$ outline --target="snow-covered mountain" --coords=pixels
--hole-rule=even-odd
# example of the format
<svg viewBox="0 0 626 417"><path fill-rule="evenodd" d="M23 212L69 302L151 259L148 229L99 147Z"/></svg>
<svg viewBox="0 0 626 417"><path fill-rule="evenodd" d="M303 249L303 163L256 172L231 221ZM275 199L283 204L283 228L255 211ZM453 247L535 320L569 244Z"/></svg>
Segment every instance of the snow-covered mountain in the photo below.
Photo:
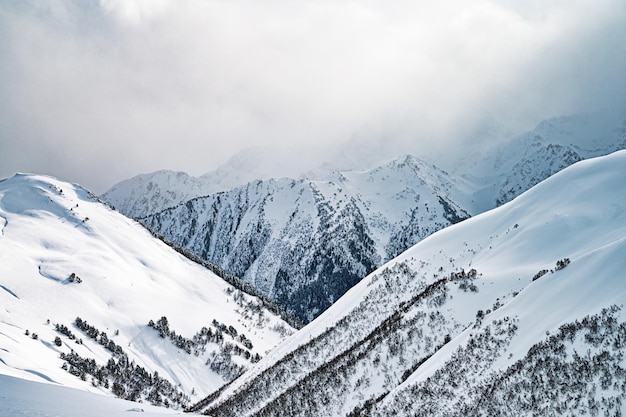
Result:
<svg viewBox="0 0 626 417"><path fill-rule="evenodd" d="M316 166L316 162L304 161L299 157L300 164L294 164L289 157L289 151L266 147L253 147L242 150L216 169L198 177L190 176L188 173L164 170L146 174L141 174L116 184L103 194L102 198L122 213L132 218L144 217L178 205L193 198L230 190L234 188L256 180L264 180L276 177L285 177L298 178L305 172ZM311 152L313 161L317 161L315 152Z"/></svg>
<svg viewBox="0 0 626 417"><path fill-rule="evenodd" d="M215 185L200 178L191 176L184 172L162 170L147 174L141 174L116 184L101 197L122 213L132 218L142 217L148 214L158 212L166 208L175 206L183 202L201 195L208 195L220 190Z"/></svg>
<svg viewBox="0 0 626 417"><path fill-rule="evenodd" d="M457 174L464 173L474 178L477 184L482 184L483 190L475 194L475 200L486 210L509 201L540 182L566 167L581 160L608 154L626 148L626 111L617 108L598 112L556 117L542 121L533 130L526 132L490 149L484 151L479 155L474 155L459 162L459 168L453 171Z"/></svg>
<svg viewBox="0 0 626 417"><path fill-rule="evenodd" d="M211 392L249 368L294 330L274 312L277 307L243 292L154 237L145 228L110 208L83 188L45 176L19 174L0 182L0 374L72 387L179 408Z"/></svg>
<svg viewBox="0 0 626 417"><path fill-rule="evenodd" d="M472 177L475 187L470 193L476 193L473 197L477 208L482 212L508 201L542 180L577 161L607 154L626 147L626 110L620 107L595 112L555 117L544 120L533 129L518 135L512 135L501 126L497 127L495 133L488 129L469 139L470 146L461 146L445 155L434 152L419 154L419 158L444 169L455 176ZM332 171L371 170L381 165L381 158L390 159L386 145L375 141L364 143L352 139L336 150L329 150L326 161L318 154L297 165L290 164L290 151L258 147L243 150L215 170L198 177L193 177L183 172L163 171L140 175L116 184L101 197L124 214L133 218L144 217L175 206L191 199L233 189L252 181L286 177L297 179L323 179ZM470 145L476 141L489 144L487 148ZM486 142L482 136L494 137ZM311 149L301 153L315 153Z"/></svg>
<svg viewBox="0 0 626 417"><path fill-rule="evenodd" d="M362 280L318 318L277 347L269 355L241 377L207 397L192 409L214 416L444 416L622 415L626 410L626 257L626 150L574 164L506 204L431 235Z"/></svg>
<svg viewBox="0 0 626 417"><path fill-rule="evenodd" d="M297 180L285 179L256 181L230 191L196 199L139 220L172 241L207 259L248 282L302 320L308 322L324 310L369 272L435 231L469 217L469 213L457 202L464 199L466 185L433 166L410 156L405 156L368 171L333 172L324 180Z"/></svg>
<svg viewBox="0 0 626 417"><path fill-rule="evenodd" d="M583 159L609 153L626 147L626 114L618 109L609 111L554 118L542 122L534 129L488 149L468 153L444 171L417 158L408 156L382 162L370 169L331 171L328 165L312 173L310 178L297 180L285 179L254 181L227 191L193 199L193 195L204 196L210 188L198 191L209 177L186 182L187 177L169 182L167 187L153 186L143 197L144 184L125 192L120 188L105 194L109 201L128 214L149 212L181 202L177 207L141 218L142 222L173 241L245 280L306 322L314 318L373 268L398 254L432 233L460 220L503 204L562 169ZM234 178L237 172L258 172L247 153L231 161L223 178ZM336 164L358 164L341 154ZM145 180L154 183L166 182L156 174ZM163 199L165 187L175 198ZM266 154L260 160L270 160Z"/></svg>

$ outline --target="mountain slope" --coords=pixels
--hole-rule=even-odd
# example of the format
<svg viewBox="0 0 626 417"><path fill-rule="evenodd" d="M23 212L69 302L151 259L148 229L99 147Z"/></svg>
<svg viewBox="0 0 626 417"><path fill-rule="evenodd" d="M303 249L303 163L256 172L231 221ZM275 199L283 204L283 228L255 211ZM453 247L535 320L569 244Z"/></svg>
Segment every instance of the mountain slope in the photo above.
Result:
<svg viewBox="0 0 626 417"><path fill-rule="evenodd" d="M180 415L180 411L150 405L145 403L139 404L114 398L54 384L33 382L0 374L0 405L3 417L45 416L66 417L127 417L137 412L141 412L141 417L164 417L176 415Z"/></svg>
<svg viewBox="0 0 626 417"><path fill-rule="evenodd" d="M150 234L140 225L109 208L83 188L48 177L33 175L17 175L0 182L0 353L0 373L30 379L55 383L127 398L180 407L195 397L208 393L240 374L292 331L284 321L269 311L261 301L236 289L208 270L184 257Z"/></svg>
<svg viewBox="0 0 626 417"><path fill-rule="evenodd" d="M212 416L285 415L337 416L344 415L576 415L618 414L626 410L625 360L626 338L626 282L624 278L626 241L626 150L601 158L580 162L543 182L509 203L433 234L361 281L317 319L273 350L270 355L238 379L194 407Z"/></svg>
<svg viewBox="0 0 626 417"><path fill-rule="evenodd" d="M461 186L444 172L413 157L407 156L368 171L333 172L327 179L318 181L285 179L254 182L227 192L194 199L179 206L139 220L181 246L241 277L302 320L309 321L331 304L371 270L433 232L468 217L469 213L457 204Z"/></svg>

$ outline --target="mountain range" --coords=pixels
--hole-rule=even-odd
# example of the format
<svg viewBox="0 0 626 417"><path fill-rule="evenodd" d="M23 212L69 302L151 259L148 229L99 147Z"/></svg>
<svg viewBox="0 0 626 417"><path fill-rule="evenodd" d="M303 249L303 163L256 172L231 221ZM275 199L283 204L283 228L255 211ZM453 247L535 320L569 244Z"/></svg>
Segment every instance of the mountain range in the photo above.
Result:
<svg viewBox="0 0 626 417"><path fill-rule="evenodd" d="M161 172L128 180L112 188L103 197L128 215L150 213L137 219L171 241L243 279L305 323L315 318L369 272L434 232L472 216L503 204L562 169L576 162L626 147L626 117L619 110L547 119L534 129L485 151L468 152L444 171L432 163L409 155L385 161L367 170L345 170L319 169L312 177L257 180L228 190L203 196L200 190L204 180L179 174ZM169 192L173 198L159 198Z"/></svg>
<svg viewBox="0 0 626 417"><path fill-rule="evenodd" d="M454 202L460 193L459 188L447 174L412 157L406 157L371 171L334 173L326 180L297 180L285 179L256 181L229 191L191 200L176 207L138 220L171 241L218 265L248 282L306 323L323 311L371 270L433 232L470 216Z"/></svg>
<svg viewBox="0 0 626 417"><path fill-rule="evenodd" d="M626 122L617 112L549 119L530 131L488 152L469 153L445 170L413 156L393 158L366 169L320 170L309 177L255 180L201 197L189 192L183 202L167 209L154 195L151 200L159 211L133 221L82 187L43 175L19 174L0 182L0 407L5 415L126 415L129 411L157 415L186 411L215 416L445 416L622 415L626 410L626 283L624 279L626 239L626 151L611 152L626 146ZM270 296L309 324L304 327L266 296ZM220 254L213 262L208 253Z"/></svg>

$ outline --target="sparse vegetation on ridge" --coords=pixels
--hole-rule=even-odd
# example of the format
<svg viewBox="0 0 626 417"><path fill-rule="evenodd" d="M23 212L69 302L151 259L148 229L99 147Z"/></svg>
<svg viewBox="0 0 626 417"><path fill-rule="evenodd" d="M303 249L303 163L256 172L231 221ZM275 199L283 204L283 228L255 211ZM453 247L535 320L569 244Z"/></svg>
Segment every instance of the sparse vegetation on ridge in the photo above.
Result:
<svg viewBox="0 0 626 417"><path fill-rule="evenodd" d="M60 352L60 357L64 362L62 366L63 369L85 381L91 379L92 385L110 389L115 396L132 401L147 401L155 405L179 408L185 408L191 399L175 387L171 382L159 376L157 372L151 373L142 367L129 360L128 356L121 347L108 338L107 334L90 325L78 316L73 324L87 336L97 342L111 352L111 356L106 365L98 365L94 359L84 358L73 351L69 353ZM77 339L65 325L57 324L57 330L72 340ZM62 346L62 341L58 338L59 343L54 342L58 346Z"/></svg>

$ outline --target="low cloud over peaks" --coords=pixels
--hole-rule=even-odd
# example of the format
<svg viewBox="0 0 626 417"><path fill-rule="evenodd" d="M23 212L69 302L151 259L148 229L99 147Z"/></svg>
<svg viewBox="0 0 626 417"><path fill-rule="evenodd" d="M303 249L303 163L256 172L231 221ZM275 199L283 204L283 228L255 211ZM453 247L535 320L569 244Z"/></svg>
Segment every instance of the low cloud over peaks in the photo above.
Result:
<svg viewBox="0 0 626 417"><path fill-rule="evenodd" d="M164 168L182 170L198 175L213 169L241 149L258 145L290 148L336 145L353 137L381 138L405 152L433 146L444 148L465 138L464 132L483 126L485 120L495 120L515 131L550 116L588 110L622 100L626 77L626 3L617 0L550 2L480 1L476 2L450 1L429 3L366 1L233 1L103 0L99 2L51 1L6 2L0 6L0 96L0 128L2 176L18 171L46 172L74 181L101 192L118 180L143 172Z"/></svg>

